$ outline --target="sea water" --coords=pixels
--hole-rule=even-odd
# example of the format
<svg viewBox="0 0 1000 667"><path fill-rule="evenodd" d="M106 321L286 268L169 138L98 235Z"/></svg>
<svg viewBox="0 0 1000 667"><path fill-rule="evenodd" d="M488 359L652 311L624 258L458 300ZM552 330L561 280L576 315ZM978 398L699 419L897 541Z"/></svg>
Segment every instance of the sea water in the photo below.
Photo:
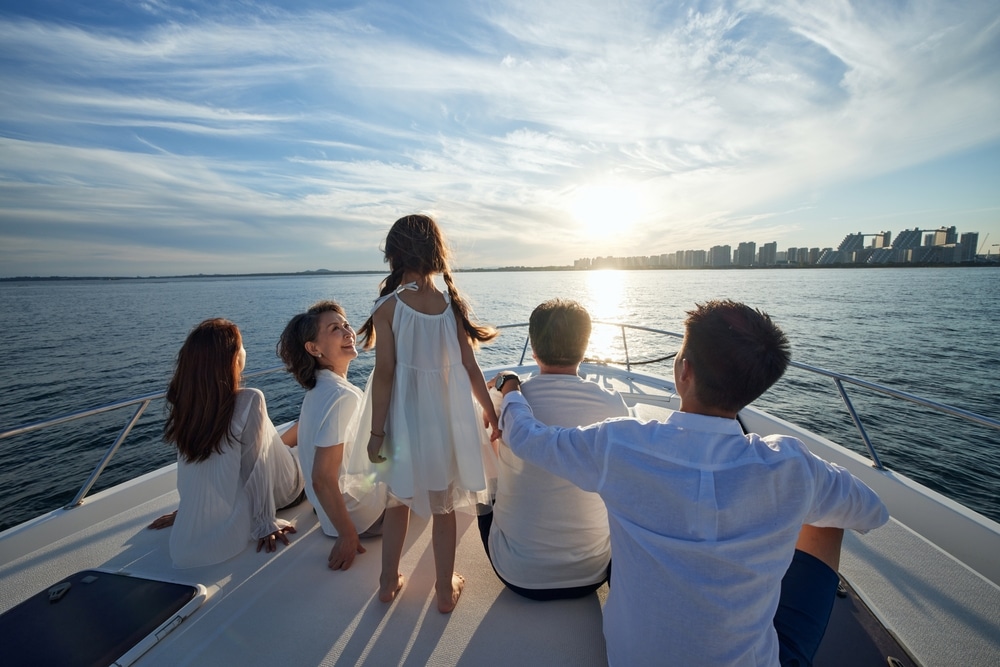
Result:
<svg viewBox="0 0 1000 667"><path fill-rule="evenodd" d="M473 305L478 320L492 324L525 323L535 305L554 296L578 300L600 321L623 321L682 333L685 314L695 303L723 297L741 300L769 313L788 334L796 361L844 373L992 417L1000 418L1000 335L997 331L997 299L1000 294L1000 270L989 268L862 269L539 272L469 272L456 274L456 284ZM166 389L178 351L190 329L204 318L223 317L237 322L242 332L250 371L279 365L274 348L286 321L318 299L338 299L356 327L366 318L382 274L0 282L0 337L3 353L0 380L0 430ZM886 399L847 385L884 464L1000 521L1000 433ZM69 502L126 421L132 409L0 441L0 530ZM863 453L863 445L831 381L793 369L755 405ZM153 402L94 489L101 489L174 461L175 453L161 439L165 403ZM283 371L249 381L264 390L271 419L278 424L296 418L303 390ZM524 345L525 329L507 331L479 351L481 367L517 360ZM617 361L625 357L614 328L595 327L588 356ZM641 335L628 339L631 359L651 359L669 352ZM353 363L349 379L362 387L374 361L370 351ZM670 373L669 363L648 370Z"/></svg>

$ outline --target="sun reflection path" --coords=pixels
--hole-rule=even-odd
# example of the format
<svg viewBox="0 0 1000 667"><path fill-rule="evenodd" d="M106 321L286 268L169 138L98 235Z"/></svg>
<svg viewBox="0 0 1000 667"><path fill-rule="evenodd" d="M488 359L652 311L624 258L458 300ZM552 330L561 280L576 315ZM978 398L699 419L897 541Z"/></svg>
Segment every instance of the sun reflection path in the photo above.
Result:
<svg viewBox="0 0 1000 667"><path fill-rule="evenodd" d="M602 270L587 272L586 289L586 296L580 300L594 321L623 322L628 318L627 298L624 272L615 270ZM602 359L622 357L624 351L618 327L594 325L586 357Z"/></svg>

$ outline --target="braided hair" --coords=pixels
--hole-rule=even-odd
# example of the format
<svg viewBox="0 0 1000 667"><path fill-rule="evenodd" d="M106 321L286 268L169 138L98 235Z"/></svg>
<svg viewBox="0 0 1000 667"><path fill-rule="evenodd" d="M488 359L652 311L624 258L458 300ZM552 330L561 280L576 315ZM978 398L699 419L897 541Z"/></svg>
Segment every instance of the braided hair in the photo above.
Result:
<svg viewBox="0 0 1000 667"><path fill-rule="evenodd" d="M384 247L384 259L390 266L390 273L380 284L380 297L393 293L401 284L404 273L408 271L425 276L441 272L451 297L451 307L459 318L474 347L496 338L499 332L491 326L475 324L472 320L472 309L455 285L449 265L450 252L438 225L430 216L418 214L401 217L395 222L387 235ZM364 349L371 349L375 344L375 333L373 320L370 315L358 331L358 338Z"/></svg>

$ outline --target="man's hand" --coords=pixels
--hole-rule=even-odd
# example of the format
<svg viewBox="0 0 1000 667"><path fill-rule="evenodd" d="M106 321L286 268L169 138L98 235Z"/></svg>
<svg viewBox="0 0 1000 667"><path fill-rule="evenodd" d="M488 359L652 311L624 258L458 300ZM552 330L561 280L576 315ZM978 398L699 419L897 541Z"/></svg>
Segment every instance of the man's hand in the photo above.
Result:
<svg viewBox="0 0 1000 667"><path fill-rule="evenodd" d="M518 375L511 371L504 371L497 374L488 385L499 389L500 393L505 396L512 391L520 390L520 380Z"/></svg>
<svg viewBox="0 0 1000 667"><path fill-rule="evenodd" d="M361 544L356 533L351 536L338 536L328 558L328 567L333 570L347 570L353 562L356 555L367 551Z"/></svg>

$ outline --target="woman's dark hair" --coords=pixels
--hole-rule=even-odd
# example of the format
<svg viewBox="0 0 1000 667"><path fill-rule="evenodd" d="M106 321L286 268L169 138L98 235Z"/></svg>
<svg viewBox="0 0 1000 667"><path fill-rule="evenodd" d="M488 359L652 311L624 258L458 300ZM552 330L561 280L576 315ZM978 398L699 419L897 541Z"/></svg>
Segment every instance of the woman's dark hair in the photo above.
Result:
<svg viewBox="0 0 1000 667"><path fill-rule="evenodd" d="M431 217L419 214L403 216L395 222L387 235L384 248L384 261L389 263L391 273L381 282L380 297L392 293L400 286L404 272L413 272L423 276L441 272L450 295L452 308L459 317L474 346L495 339L499 333L494 327L474 324L471 319L473 311L455 286L449 266L450 253L439 227ZM375 332L372 317L370 316L358 331L358 337L366 350L375 346Z"/></svg>
<svg viewBox="0 0 1000 667"><path fill-rule="evenodd" d="M583 359L589 342L592 326L590 315L582 305L575 301L556 298L547 301L534 308L529 320L529 337L534 354L540 362L550 366L572 366L580 363Z"/></svg>
<svg viewBox="0 0 1000 667"><path fill-rule="evenodd" d="M178 354L175 371L166 395L169 411L164 430L164 441L175 444L186 461L194 463L206 460L214 453L221 453L224 439L230 427L235 407L236 394L240 386L239 352L242 346L241 334L236 324L224 319L210 319L202 322L190 332Z"/></svg>
<svg viewBox="0 0 1000 667"><path fill-rule="evenodd" d="M305 350L305 342L315 341L319 332L319 320L322 313L332 311L346 318L346 312L336 301L324 300L314 304L304 313L296 315L288 322L279 339L276 349L278 355L282 360L287 371L293 374L297 382L307 390L314 388L316 384L316 373L320 365L316 358Z"/></svg>
<svg viewBox="0 0 1000 667"><path fill-rule="evenodd" d="M703 404L735 412L740 410L760 396L782 376L790 361L790 345L785 335L766 313L733 300L714 300L697 306L695 310L689 311L685 324L683 355L693 367L695 379L695 395Z"/></svg>

